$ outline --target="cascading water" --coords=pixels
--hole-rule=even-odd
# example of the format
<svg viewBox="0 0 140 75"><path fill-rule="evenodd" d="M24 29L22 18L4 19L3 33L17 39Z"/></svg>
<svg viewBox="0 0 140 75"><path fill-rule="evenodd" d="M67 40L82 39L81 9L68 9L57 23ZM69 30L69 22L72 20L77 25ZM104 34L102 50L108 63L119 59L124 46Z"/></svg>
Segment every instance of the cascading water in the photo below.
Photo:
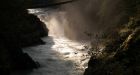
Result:
<svg viewBox="0 0 140 75"><path fill-rule="evenodd" d="M69 40L65 38L54 38L50 36L48 37L43 38L43 40L47 43L44 45L42 45L34 47L24 48L24 52L28 53L35 61L39 62L39 63L41 67L32 71L33 72L24 72L23 75L81 75L83 74L85 69L87 66L88 61L89 57L87 52L88 51L84 50L83 45L80 44ZM20 75L22 75L21 72ZM19 74L14 74L17 75Z"/></svg>
<svg viewBox="0 0 140 75"><path fill-rule="evenodd" d="M24 48L23 51L27 53L36 61L40 64L40 67L37 69L32 70L34 71L23 71L16 73L12 74L15 75L81 75L83 74L85 69L87 66L88 61L90 57L88 54L87 50L84 49L83 45L80 44L72 41L65 38L57 38L50 36L48 37L42 38L46 43L45 45L41 45L33 47Z"/></svg>
<svg viewBox="0 0 140 75"><path fill-rule="evenodd" d="M35 13L40 19L42 21L45 23L50 31L50 36L42 39L47 43L45 45L41 45L33 47L24 48L23 50L31 56L35 61L39 62L41 67L32 71L23 72L17 73L12 74L15 75L81 75L85 72L84 71L87 66L88 61L90 57L88 54L88 49L84 49L84 45L70 40L64 37L66 36L71 39L77 40L89 40L94 39L98 41L96 37L90 37L85 34L86 33L91 36L92 35L96 34L101 35L105 33L103 32L107 30L112 31L113 27L117 26L123 18L125 12L121 11L123 7L120 8L120 1L122 0L111 1L113 0L80 0L76 2L71 4L62 5L59 9L55 9L55 10L49 8L41 9L30 10L30 13ZM93 44L96 44L95 40Z"/></svg>
<svg viewBox="0 0 140 75"><path fill-rule="evenodd" d="M40 67L31 71L22 71L11 74L14 75L83 75L84 71L87 67L87 63L88 63L90 57L88 53L88 51L84 46L87 44L82 44L68 39L65 37L64 36L64 30L63 26L60 26L60 24L62 25L66 24L67 21L62 17L64 16L55 16L59 14L62 15L66 14L64 12L49 11L48 11L44 14L43 12L41 15L40 11L42 10L30 10L30 12L36 13L40 13L38 15L42 21L46 23L47 24L50 31L49 36L47 37L42 38L43 41L47 43L45 45L41 45L32 47L28 47L23 49L24 52L29 54L33 59L33 60L37 61L40 65ZM51 14L53 12L53 15ZM63 20L63 21L60 20L64 19ZM45 9L48 10L50 9ZM48 12L52 12L50 13Z"/></svg>

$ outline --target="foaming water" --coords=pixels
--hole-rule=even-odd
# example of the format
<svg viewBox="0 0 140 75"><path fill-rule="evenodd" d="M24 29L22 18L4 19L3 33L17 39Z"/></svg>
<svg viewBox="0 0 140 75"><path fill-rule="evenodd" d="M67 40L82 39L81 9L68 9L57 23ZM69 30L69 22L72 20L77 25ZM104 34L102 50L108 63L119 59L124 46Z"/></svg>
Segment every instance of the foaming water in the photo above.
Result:
<svg viewBox="0 0 140 75"><path fill-rule="evenodd" d="M46 43L45 45L41 45L33 47L23 48L24 52L28 53L35 61L39 62L40 66L38 69L34 69L33 71L23 71L19 73L15 73L12 75L83 75L83 73L86 67L90 57L88 54L87 50L85 50L83 45L79 43L74 42L65 38L57 38L49 36L49 37L42 38Z"/></svg>
<svg viewBox="0 0 140 75"><path fill-rule="evenodd" d="M65 36L71 39L76 40L91 40L91 37L90 39L88 35L87 37L87 33L91 34L93 36L97 36L95 35L101 36L105 34L106 35L108 35L108 33L113 32L116 27L123 24L127 21L127 15L125 9L125 4L123 0L86 0L77 0L73 2L61 5L50 8L45 8L30 10L31 11L28 13L32 13L37 14L42 21L45 22L50 30L50 32L54 33L55 35L62 36L62 34ZM92 37L92 39L97 39L96 37ZM58 33L59 32L61 32L61 34L60 33ZM56 30L57 32L56 34ZM57 28L59 29L56 29Z"/></svg>

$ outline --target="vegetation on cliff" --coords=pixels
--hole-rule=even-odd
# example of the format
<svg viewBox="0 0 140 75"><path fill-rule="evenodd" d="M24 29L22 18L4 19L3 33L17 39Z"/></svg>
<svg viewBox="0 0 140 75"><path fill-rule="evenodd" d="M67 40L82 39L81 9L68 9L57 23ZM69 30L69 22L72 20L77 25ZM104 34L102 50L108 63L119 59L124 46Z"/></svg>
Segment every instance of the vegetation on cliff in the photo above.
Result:
<svg viewBox="0 0 140 75"><path fill-rule="evenodd" d="M84 75L140 75L140 50L139 52L140 46L140 19L139 15L140 11L139 7L140 5L140 1L138 0L127 0L123 1L125 6L126 6L124 10L129 17L129 19L128 23L124 24L120 26L116 27L116 29L114 29L115 33L116 36L117 34L117 37L113 37L115 36L110 34L108 36L107 34L105 38L104 36L104 42L102 43L104 46L104 47L101 52L100 49L98 49L92 48L90 54L91 52L92 56L88 64L88 68L86 70Z"/></svg>

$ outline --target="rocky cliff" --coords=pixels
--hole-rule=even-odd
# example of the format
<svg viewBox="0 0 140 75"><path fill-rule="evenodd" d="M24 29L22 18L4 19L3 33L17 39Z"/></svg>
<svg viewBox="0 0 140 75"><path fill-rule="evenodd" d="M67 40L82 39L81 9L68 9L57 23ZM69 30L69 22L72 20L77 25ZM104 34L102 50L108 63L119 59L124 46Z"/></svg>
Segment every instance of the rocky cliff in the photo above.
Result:
<svg viewBox="0 0 140 75"><path fill-rule="evenodd" d="M104 37L104 42L102 42L103 47L102 49L93 47L90 52L92 56L88 64L88 68L86 70L84 75L140 75L140 60L139 62L140 56L140 50L139 52L140 46L140 14L139 16L140 10L139 12L140 1L138 0L124 0L122 2L125 7L124 11L126 12L125 14L129 16L129 20L128 23L123 24L119 26L114 29L115 33L116 34L109 34ZM115 38L114 35L117 35Z"/></svg>
<svg viewBox="0 0 140 75"><path fill-rule="evenodd" d="M23 5L18 4L19 1L17 0L12 0L14 1L8 0L3 0L0 4L1 4L0 7L2 8L0 14L0 49L0 74L3 75L7 75L11 72L9 71L24 69L29 69L36 68L38 67L36 62L31 59L28 54L24 53L23 52L21 48L33 45L41 44L45 44L44 43L40 38L48 35L48 30L43 22L41 22L39 18L37 16L30 14L28 14L28 11L22 7Z"/></svg>

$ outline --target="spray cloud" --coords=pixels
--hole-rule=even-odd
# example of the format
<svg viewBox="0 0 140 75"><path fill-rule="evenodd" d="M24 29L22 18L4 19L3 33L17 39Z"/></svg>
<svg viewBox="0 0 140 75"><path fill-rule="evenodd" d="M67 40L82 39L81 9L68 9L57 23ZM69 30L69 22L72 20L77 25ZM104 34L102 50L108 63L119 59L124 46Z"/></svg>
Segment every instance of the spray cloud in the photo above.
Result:
<svg viewBox="0 0 140 75"><path fill-rule="evenodd" d="M42 12L44 13L39 14L39 17L47 24L51 34L53 34L57 36L65 36L71 39L78 40L85 40L90 39L88 35L87 37L87 34L92 35L99 35L99 36L105 33L111 32L116 26L122 24L120 23L125 22L124 19L125 15L125 11L123 11L124 7L123 5L123 1L119 0L111 1L113 0L78 0L74 2L66 4L56 7L56 9L48 8L40 9L41 13Z"/></svg>

